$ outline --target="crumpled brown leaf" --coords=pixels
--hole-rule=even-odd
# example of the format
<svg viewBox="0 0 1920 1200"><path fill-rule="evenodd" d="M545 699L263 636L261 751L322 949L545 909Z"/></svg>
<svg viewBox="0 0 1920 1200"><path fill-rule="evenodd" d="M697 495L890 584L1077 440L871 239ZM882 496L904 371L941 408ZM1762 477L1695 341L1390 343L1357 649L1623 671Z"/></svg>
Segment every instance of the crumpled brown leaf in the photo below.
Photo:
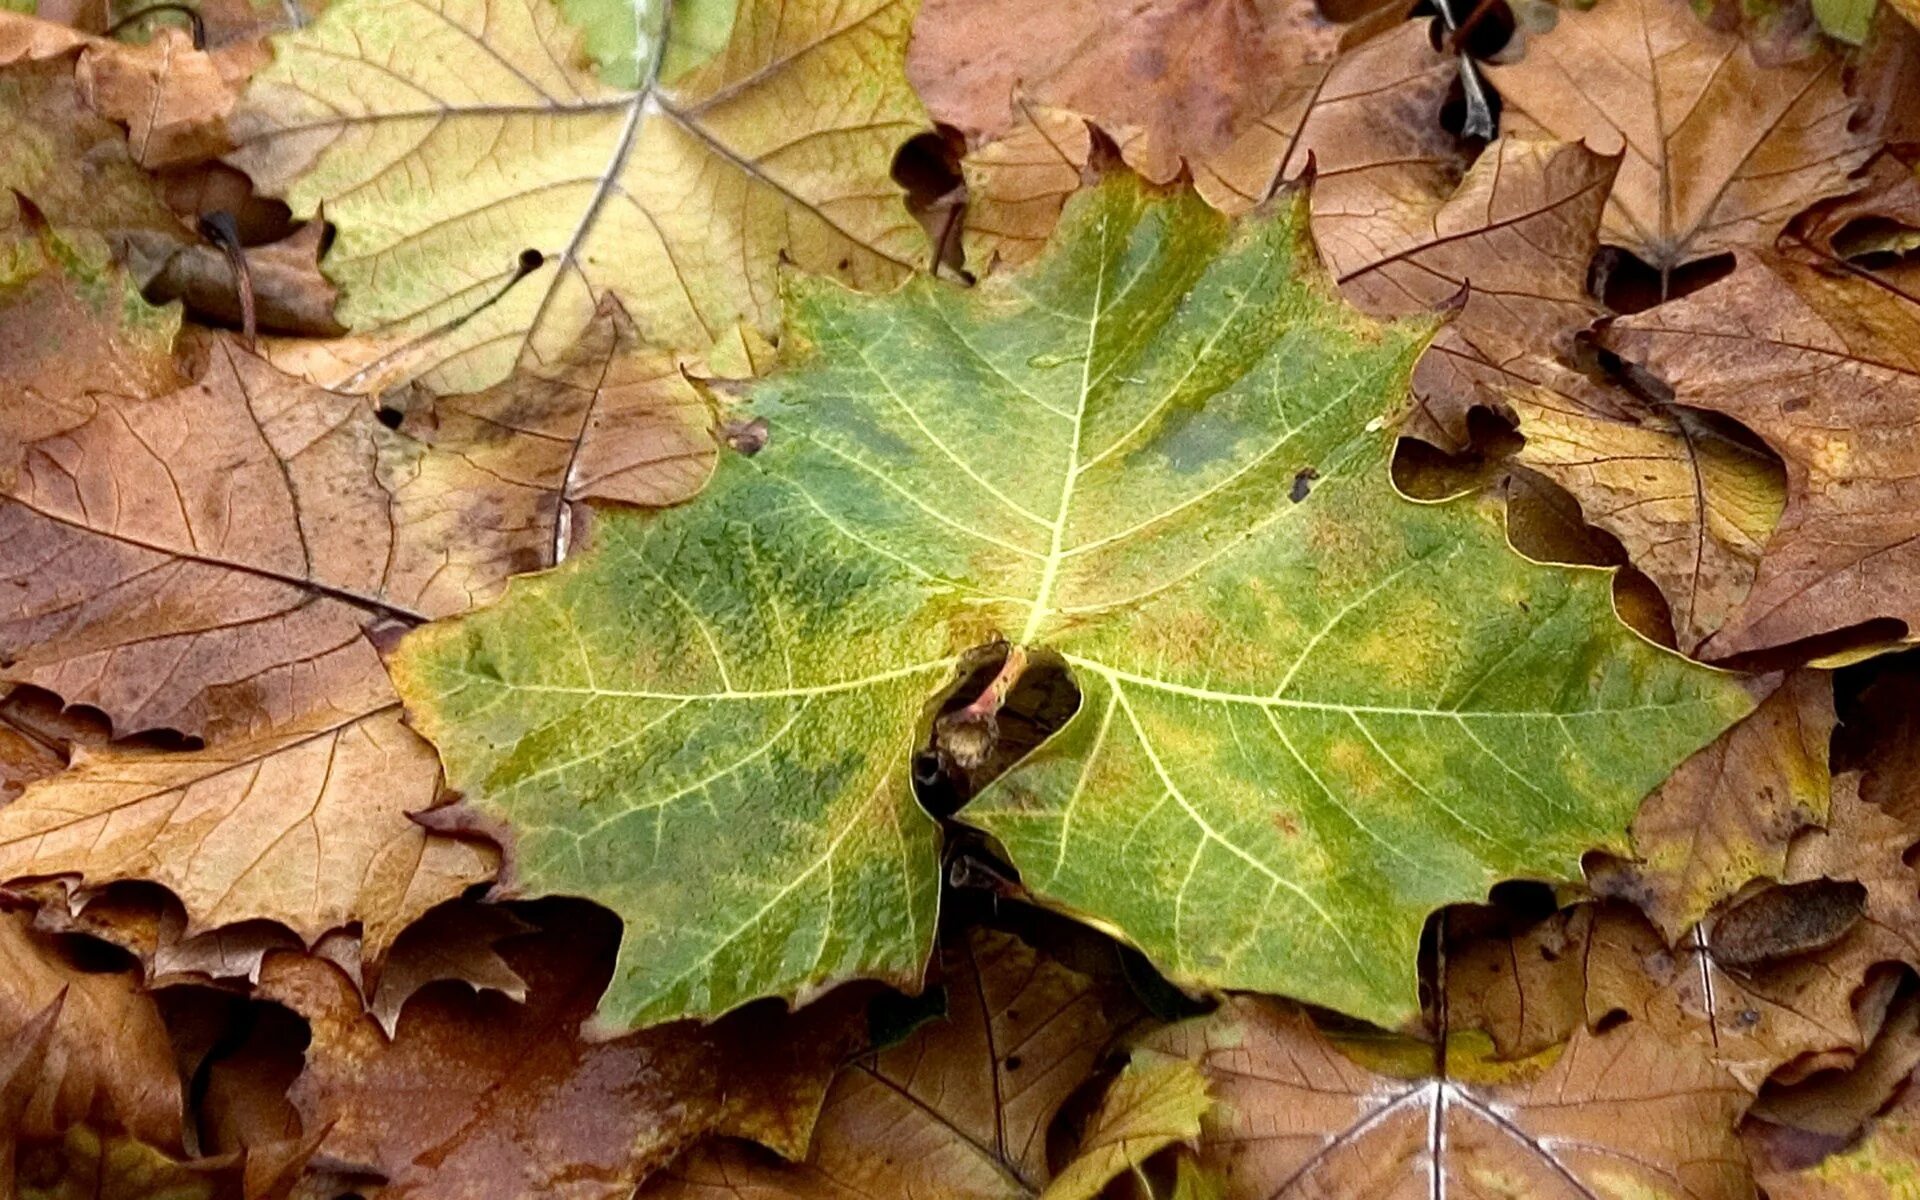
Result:
<svg viewBox="0 0 1920 1200"><path fill-rule="evenodd" d="M657 507L686 501L704 486L718 458L714 409L684 373L679 357L640 345L635 326L617 299L608 295L580 339L555 362L526 367L483 393L437 398L429 409L408 415L400 428L470 467L474 481L458 491L445 489L455 507L475 510L460 522L485 523L487 511L512 508L543 541L539 566L560 560L573 539L570 504L591 499Z"/></svg>
<svg viewBox="0 0 1920 1200"><path fill-rule="evenodd" d="M1740 37L1704 26L1681 0L1606 0L1587 10L1565 7L1552 31L1530 37L1520 62L1488 68L1489 77L1508 103L1502 121L1508 131L1529 122L1566 141L1584 141L1601 154L1626 153L1609 203L1603 237L1663 271L1724 250L1769 244L1797 212L1817 200L1849 190L1848 176L1873 150L1871 134L1849 127L1854 105L1842 90L1840 58L1822 51L1780 66L1762 67Z"/></svg>
<svg viewBox="0 0 1920 1200"><path fill-rule="evenodd" d="M97 114L127 126L132 161L150 170L210 160L232 148L224 124L248 75L267 60L264 46L242 42L211 52L195 48L186 30L175 27L159 28L149 42L137 43L92 36L69 27L15 12L0 11L0 64L70 57L80 94Z"/></svg>
<svg viewBox="0 0 1920 1200"><path fill-rule="evenodd" d="M1785 870L1791 838L1805 827L1825 821L1832 784L1828 763L1828 745L1835 722L1831 678L1825 672L1805 670L1790 675L1752 714L1678 767L1672 776L1643 801L1630 830L1637 861L1614 864L1588 876L1597 893L1633 900L1673 943L1710 911L1755 878L1780 876Z"/></svg>
<svg viewBox="0 0 1920 1200"><path fill-rule="evenodd" d="M1895 618L1920 631L1920 478L1914 433L1920 410L1920 301L1894 283L1823 262L1809 254L1749 251L1733 276L1679 300L1620 320L1601 336L1606 346L1669 384L1678 402L1724 414L1757 433L1786 462L1787 505L1757 567L1751 591L1698 652L1707 657L1724 657L1814 637L1878 618Z"/></svg>
<svg viewBox="0 0 1920 1200"><path fill-rule="evenodd" d="M1375 1072L1341 1053L1303 1013L1273 1001L1235 997L1214 1014L1159 1031L1146 1044L1201 1063L1218 1098L1203 1135L1201 1162L1224 1172L1228 1200L1348 1196L1406 1200L1438 1194L1519 1196L1573 1200L1598 1195L1705 1200L1752 1196L1745 1158L1733 1127L1748 1098L1699 1048L1673 1044L1641 1024L1629 1023L1598 1035L1579 1030L1549 1061L1502 1067L1472 1059L1457 1039L1432 1073L1409 1078ZM1395 1063L1394 1046L1372 1048L1374 1057ZM1433 1050L1417 1045L1405 1047L1408 1060Z"/></svg>
<svg viewBox="0 0 1920 1200"><path fill-rule="evenodd" d="M691 1154L660 1175L642 1194L648 1200L729 1200L736 1197L793 1197L797 1200L850 1200L858 1195L939 1196L946 1200L1003 1200L1038 1196L1048 1177L1046 1132L1057 1112L1133 1014L1132 1003L1086 977L1046 959L1009 934L979 929L941 955L948 1013L897 1045L857 1060L840 1073L829 1092L804 1163L781 1164L736 1145L716 1144Z"/></svg>
<svg viewBox="0 0 1920 1200"><path fill-rule="evenodd" d="M308 1131L326 1130L317 1154L384 1175L386 1197L533 1195L574 1198L629 1196L639 1179L697 1136L713 1131L757 1140L788 1154L802 1154L834 1066L865 1037L864 1004L845 992L788 1017L757 1008L706 1026L675 1023L605 1042L589 1042L579 1031L612 971L613 920L599 909L552 903L525 909L542 931L503 949L503 957L528 985L525 1007L498 993L449 988L418 994L404 1008L391 1043L365 1014L352 984L326 961L287 955L268 960L261 992L305 1015L314 1029L306 1068L290 1092Z"/></svg>
<svg viewBox="0 0 1920 1200"><path fill-rule="evenodd" d="M319 713L357 715L382 702L385 686L362 632L373 624L455 614L496 593L509 575L543 562L542 532L531 512L468 503L465 489L486 484L475 468L381 427L370 405L290 379L229 340L219 340L198 383L146 402L99 394L85 422L27 446L25 464L0 501L0 543L9 547L0 602L0 646L9 655L0 678L32 683L106 712L120 732L166 727L197 735L256 733Z"/></svg>
<svg viewBox="0 0 1920 1200"><path fill-rule="evenodd" d="M917 17L906 69L933 118L961 130L974 143L994 141L1017 124L1013 101L1017 89L1037 104L1081 113L1114 139L1127 163L1154 183L1170 182L1187 163L1208 159L1272 106L1296 68L1333 57L1342 28L1320 16L1311 0L1135 0L1122 4L1083 0L1037 5L1028 0L926 0Z"/></svg>
<svg viewBox="0 0 1920 1200"><path fill-rule="evenodd" d="M37 1139L56 1138L71 1125L83 1123L126 1133L160 1149L179 1152L182 1136L181 1088L166 1031L151 1000L128 974L84 971L68 963L44 936L32 932L25 914L0 913L0 1045L21 1037L47 1012L57 1012L42 1058L24 1082L16 1117L5 1123L5 1133Z"/></svg>

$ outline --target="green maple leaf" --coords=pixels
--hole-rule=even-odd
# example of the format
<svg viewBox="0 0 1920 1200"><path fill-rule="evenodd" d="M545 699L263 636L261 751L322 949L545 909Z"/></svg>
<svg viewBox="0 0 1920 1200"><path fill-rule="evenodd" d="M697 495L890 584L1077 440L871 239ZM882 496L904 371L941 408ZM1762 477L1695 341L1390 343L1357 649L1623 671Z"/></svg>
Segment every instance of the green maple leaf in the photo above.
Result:
<svg viewBox="0 0 1920 1200"><path fill-rule="evenodd" d="M1607 572L1539 566L1510 551L1491 502L1415 505L1390 487L1391 425L1430 325L1379 325L1342 305L1309 252L1299 205L1235 227L1188 194L1161 196L1120 178L1073 202L1051 250L1024 273L994 276L970 291L922 278L883 298L802 280L788 296L789 365L750 394L771 440L755 458L733 457L692 505L655 515L606 514L590 554L514 586L493 608L413 634L395 663L399 686L467 801L511 828L522 889L590 896L622 915L626 938L602 1014L622 1023L719 1012L763 994L800 994L858 974L914 983L932 943L937 831L912 798L908 760L925 736L928 705L966 653L1000 636L1062 656L1084 695L1070 722L961 814L995 835L1039 897L1118 929L1182 984L1282 992L1389 1025L1415 1010L1414 954L1424 917L1510 876L1576 879L1583 849L1620 846L1637 802L1671 767L1751 707L1738 683L1645 644L1612 616Z"/></svg>

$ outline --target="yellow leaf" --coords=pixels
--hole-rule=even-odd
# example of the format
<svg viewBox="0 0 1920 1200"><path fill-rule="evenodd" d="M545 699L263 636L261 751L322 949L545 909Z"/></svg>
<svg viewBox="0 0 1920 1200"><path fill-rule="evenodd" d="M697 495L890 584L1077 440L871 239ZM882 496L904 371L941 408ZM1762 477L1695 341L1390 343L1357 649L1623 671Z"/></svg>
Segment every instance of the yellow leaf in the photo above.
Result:
<svg viewBox="0 0 1920 1200"><path fill-rule="evenodd" d="M282 38L230 124L241 147L232 160L304 218L323 212L339 233L323 265L342 290L341 320L362 336L334 385L355 389L389 378L386 359L405 355L408 373L443 391L474 391L501 380L521 361L555 359L589 322L599 298L610 291L626 305L644 340L670 348L702 349L739 319L770 333L778 324L777 271L782 259L864 289L895 284L925 258L925 239L888 172L897 147L929 126L902 70L913 0L742 0L724 49L667 83L658 66L665 25L638 54L644 84L635 91L609 87L585 64L586 39L549 0L344 0L307 29Z"/></svg>

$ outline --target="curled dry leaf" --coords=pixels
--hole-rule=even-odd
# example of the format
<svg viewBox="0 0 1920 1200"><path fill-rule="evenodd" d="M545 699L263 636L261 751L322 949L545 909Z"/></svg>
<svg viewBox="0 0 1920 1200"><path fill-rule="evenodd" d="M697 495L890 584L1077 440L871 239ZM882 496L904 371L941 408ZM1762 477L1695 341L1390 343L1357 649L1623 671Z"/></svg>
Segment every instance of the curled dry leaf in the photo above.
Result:
<svg viewBox="0 0 1920 1200"><path fill-rule="evenodd" d="M1874 1118L1857 1141L1807 1167L1778 1167L1768 1163L1763 1153L1755 1153L1759 1180L1769 1200L1901 1200L1920 1183L1920 1117L1920 1087L1908 1086L1887 1111Z"/></svg>
<svg viewBox="0 0 1920 1200"><path fill-rule="evenodd" d="M1794 215L1815 201L1851 189L1846 176L1873 152L1872 134L1849 126L1855 107L1842 88L1840 57L1821 51L1779 66L1761 66L1741 37L1702 25L1683 0L1603 0L1590 9L1564 8L1553 30L1529 37L1521 61L1487 70L1509 107L1502 123L1513 129L1515 113L1564 141L1583 141L1602 154L1625 154L1607 209L1603 239L1626 248L1662 272L1724 250L1769 245Z"/></svg>
<svg viewBox="0 0 1920 1200"><path fill-rule="evenodd" d="M482 990L493 990L514 1001L526 1000L527 984L500 955L499 943L536 930L504 906L462 899L446 903L428 912L400 933L378 974L378 982L372 989L367 1009L390 1039L394 1036L401 1011L411 995L432 983L451 980Z"/></svg>
<svg viewBox="0 0 1920 1200"><path fill-rule="evenodd" d="M947 1009L944 1018L923 1025L902 1043L855 1060L841 1071L828 1094L804 1161L778 1164L743 1147L719 1143L695 1152L663 1173L642 1194L646 1200L729 1200L766 1195L811 1200L852 1200L859 1196L937 1195L952 1200L1034 1200L1048 1183L1047 1132L1054 1118L1135 1012L1130 1000L1046 958L1008 934L978 928L940 957Z"/></svg>
<svg viewBox="0 0 1920 1200"><path fill-rule="evenodd" d="M6 1084L19 1106L0 1134L56 1140L69 1127L80 1123L125 1133L162 1150L179 1151L182 1135L182 1091L165 1029L152 1002L129 973L83 971L67 962L52 942L31 930L24 914L0 912L0 1044L24 1037L47 1013L55 1013L43 1054L35 1068Z"/></svg>
<svg viewBox="0 0 1920 1200"><path fill-rule="evenodd" d="M280 241L243 249L247 285L252 291L257 328L264 333L333 337L345 332L333 316L337 292L319 269L318 257L326 225L314 220ZM182 247L170 256L145 291L154 300L178 300L198 318L232 327L241 327L244 319L241 283L226 252L211 244L198 243Z"/></svg>
<svg viewBox="0 0 1920 1200"><path fill-rule="evenodd" d="M1122 175L1075 199L1047 256L964 292L925 278L878 299L826 284L790 288L791 368L751 387L747 407L770 431L757 455L729 457L696 503L657 514L608 514L586 555L514 586L499 606L409 635L393 664L412 718L439 748L465 804L509 827L523 889L595 897L627 921L607 1018L630 1023L721 1012L762 994L801 995L850 975L917 981L933 936L935 831L912 798L910 760L932 699L966 657L1007 636L1070 667L1082 701L1069 723L965 810L1004 846L1037 896L1120 929L1183 985L1289 991L1388 1025L1415 1012L1414 949L1429 911L1514 875L1574 878L1582 851L1622 840L1634 805L1668 770L1752 704L1734 682L1655 650L1613 619L1606 575L1542 567L1510 552L1494 501L1417 506L1391 491L1392 419L1430 325L1381 326L1342 305L1306 251L1302 205L1235 226L1190 195L1161 195Z"/></svg>
<svg viewBox="0 0 1920 1200"><path fill-rule="evenodd" d="M583 37L548 0L338 0L313 24L276 42L275 62L257 75L232 123L240 148L231 160L305 219L324 213L339 230L323 266L342 291L340 320L365 338L343 387L381 378L380 359L404 346L410 372L440 391L475 391L502 380L519 364L556 360L590 322L600 293L617 294L650 344L700 351L741 318L771 334L779 316L775 273L781 260L867 288L895 284L926 258L925 239L888 174L895 150L927 125L901 68L912 5L905 0L752 0L740 7L724 50L668 80L658 28L639 45L638 90L612 88L581 66Z"/></svg>
<svg viewBox="0 0 1920 1200"><path fill-rule="evenodd" d="M1303 1014L1273 1002L1242 998L1230 1001L1216 1014L1162 1030L1146 1044L1201 1064L1218 1099L1202 1137L1202 1163L1224 1172L1227 1200L1292 1200L1331 1195L1406 1200L1440 1194L1489 1194L1481 1184L1495 1180L1506 1194L1570 1200L1600 1195L1686 1200L1742 1200L1753 1195L1742 1147L1732 1128L1748 1098L1699 1048L1671 1044L1636 1022L1596 1035L1580 1030L1546 1061L1506 1067L1475 1060L1462 1040L1451 1042L1434 1073L1412 1079L1377 1073L1344 1056ZM1405 1046L1405 1055L1434 1059L1432 1047ZM1373 1050L1390 1063L1390 1047Z"/></svg>
<svg viewBox="0 0 1920 1200"><path fill-rule="evenodd" d="M1791 839L1805 827L1825 822L1832 782L1828 764L1828 747L1835 723L1831 677L1822 672L1803 670L1790 675L1751 715L1689 759L1643 801L1631 827L1635 859L1588 872L1597 892L1633 900L1673 943L1709 912L1753 879L1783 875Z"/></svg>
<svg viewBox="0 0 1920 1200"><path fill-rule="evenodd" d="M1151 0L1122 4L1085 0L1039 5L1023 0L923 0L906 69L934 119L960 129L974 144L998 140L1019 125L1015 93L1022 92L1038 105L1080 113L1113 138L1126 162L1150 181L1168 183L1184 165L1210 159L1273 105L1297 69L1333 57L1342 28L1321 16L1311 0Z"/></svg>
<svg viewBox="0 0 1920 1200"><path fill-rule="evenodd" d="M1837 631L1878 618L1897 619L1912 633L1920 623L1920 477L1914 433L1920 390L1920 293L1811 256L1752 251L1732 276L1695 294L1619 321L1602 336L1606 346L1670 384L1678 402L1727 415L1757 433L1787 464L1788 500L1744 601L1700 650L1711 657L1733 656Z"/></svg>
<svg viewBox="0 0 1920 1200"><path fill-rule="evenodd" d="M502 957L527 983L525 1007L498 993L442 988L417 995L404 1007L391 1042L365 1013L353 985L328 963L314 958L277 955L266 964L261 992L307 1017L314 1031L304 1070L290 1092L307 1131L323 1131L317 1155L384 1176L383 1196L412 1198L510 1195L625 1198L645 1174L707 1132L752 1138L794 1157L803 1154L832 1071L865 1038L864 1006L858 996L840 995L793 1017L757 1011L705 1027L681 1023L600 1043L579 1032L606 981L614 929L605 914L579 906L551 906L531 913L541 932L503 947Z"/></svg>
<svg viewBox="0 0 1920 1200"><path fill-rule="evenodd" d="M333 929L360 922L369 957L378 957L407 924L432 907L493 874L498 863L490 848L429 832L407 818L410 811L430 807L436 799L440 769L429 747L402 725L398 705L389 700L357 711L324 710L262 733L231 738L199 752L163 753L109 749L80 753L69 771L34 785L0 812L0 879L76 874L90 884L144 878L168 887L187 908L187 937L241 921L268 920L287 926L310 945Z"/></svg>
<svg viewBox="0 0 1920 1200"><path fill-rule="evenodd" d="M0 808L13 801L28 784L64 769L75 741L104 740L102 731L89 728L85 722L66 720L57 699L28 689L0 692Z"/></svg>
<svg viewBox="0 0 1920 1200"><path fill-rule="evenodd" d="M28 445L22 468L0 502L0 539L12 552L0 576L12 582L0 599L0 643L10 650L1 678L29 682L106 712L120 732L166 727L197 735L261 732L316 714L352 720L385 702L385 684L363 631L376 623L454 613L495 592L510 573L541 563L545 549L532 512L473 504L464 487L494 495L476 469L382 428L367 404L292 380L229 340L219 340L199 382L151 401L95 395L86 421Z"/></svg>
<svg viewBox="0 0 1920 1200"><path fill-rule="evenodd" d="M1787 1086L1763 1090L1748 1116L1777 1125L1849 1141L1883 1108L1901 1092L1920 1061L1920 998L1910 993L1896 1002L1870 1046L1849 1070L1824 1072Z"/></svg>

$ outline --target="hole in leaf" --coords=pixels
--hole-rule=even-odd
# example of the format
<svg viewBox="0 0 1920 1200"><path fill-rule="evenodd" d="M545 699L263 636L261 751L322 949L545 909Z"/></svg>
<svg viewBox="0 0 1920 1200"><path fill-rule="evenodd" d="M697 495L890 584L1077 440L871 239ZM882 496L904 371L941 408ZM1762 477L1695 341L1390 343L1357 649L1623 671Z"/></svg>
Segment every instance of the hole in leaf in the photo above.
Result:
<svg viewBox="0 0 1920 1200"><path fill-rule="evenodd" d="M1020 661L1009 658L1015 649L1003 642L972 651L961 664L957 685L939 705L930 723L929 741L913 762L917 795L923 807L936 818L949 816L1062 726L1079 706L1079 692L1063 662L1049 651L1020 652Z"/></svg>
<svg viewBox="0 0 1920 1200"><path fill-rule="evenodd" d="M892 179L907 191L907 206L926 232L933 249L930 269L938 273L943 267L956 274L964 274L961 234L965 203L965 189L959 163L966 147L960 131L941 125L934 132L914 136L897 152L891 169Z"/></svg>
<svg viewBox="0 0 1920 1200"><path fill-rule="evenodd" d="M1463 79L1455 78L1441 106L1438 118L1441 127L1476 152L1487 144L1487 139L1477 136L1469 137L1465 132L1470 110L1469 97ZM1502 103L1499 95L1486 86L1483 80L1480 90L1487 103L1492 127L1498 129Z"/></svg>
<svg viewBox="0 0 1920 1200"><path fill-rule="evenodd" d="M1510 468L1505 461L1525 443L1513 426L1499 415L1484 408L1476 408L1467 413L1468 446L1457 454L1413 437L1400 438L1391 463L1392 482L1402 494L1420 501L1440 501L1477 491L1497 483Z"/></svg>
<svg viewBox="0 0 1920 1200"><path fill-rule="evenodd" d="M1631 1019L1629 1013L1623 1009L1615 1008L1609 1010L1591 1023L1592 1032L1596 1034L1603 1034L1625 1024Z"/></svg>
<svg viewBox="0 0 1920 1200"><path fill-rule="evenodd" d="M1728 252L1662 269L1619 247L1601 246L1589 263L1588 292L1616 314L1633 314L1698 291L1730 275L1735 268L1734 255Z"/></svg>

